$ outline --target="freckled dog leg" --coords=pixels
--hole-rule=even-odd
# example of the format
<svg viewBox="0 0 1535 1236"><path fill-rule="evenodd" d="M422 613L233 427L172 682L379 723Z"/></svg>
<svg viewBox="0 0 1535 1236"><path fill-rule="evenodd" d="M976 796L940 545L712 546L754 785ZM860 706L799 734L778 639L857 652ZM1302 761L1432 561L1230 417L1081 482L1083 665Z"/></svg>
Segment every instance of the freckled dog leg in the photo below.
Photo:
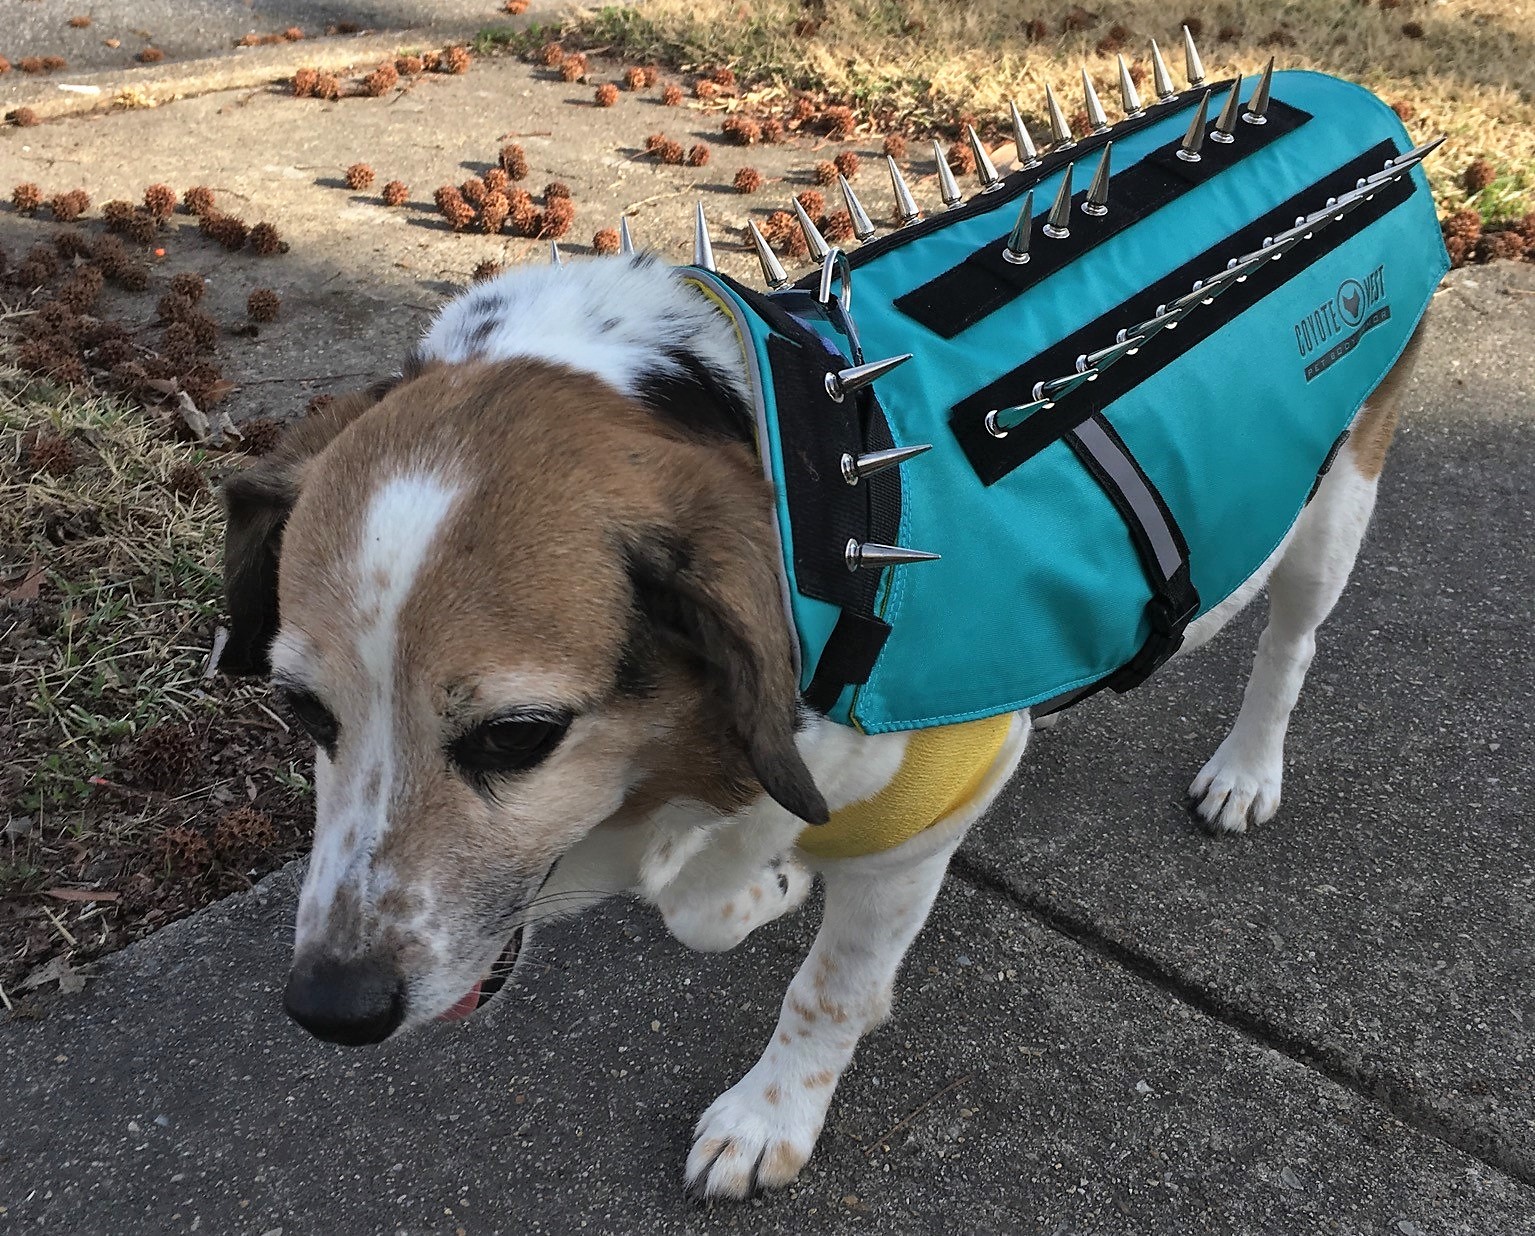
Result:
<svg viewBox="0 0 1535 1236"><path fill-rule="evenodd" d="M848 860L825 869L826 915L813 947L788 989L772 1040L761 1058L737 1084L718 1098L699 1120L686 1169L687 1188L698 1195L743 1198L762 1188L790 1184L811 1155L839 1077L850 1062L859 1038L888 1014L897 967L926 918L941 885L950 854L966 830L960 828L945 848L904 868L885 861Z"/></svg>
<svg viewBox="0 0 1535 1236"><path fill-rule="evenodd" d="M1341 596L1368 525L1376 494L1376 481L1342 460L1326 477L1315 499L1299 518L1293 538L1269 581L1270 618L1261 636L1239 714L1230 732L1189 788L1196 815L1217 832L1239 833L1272 817L1280 805L1286 729L1316 648L1316 631Z"/></svg>

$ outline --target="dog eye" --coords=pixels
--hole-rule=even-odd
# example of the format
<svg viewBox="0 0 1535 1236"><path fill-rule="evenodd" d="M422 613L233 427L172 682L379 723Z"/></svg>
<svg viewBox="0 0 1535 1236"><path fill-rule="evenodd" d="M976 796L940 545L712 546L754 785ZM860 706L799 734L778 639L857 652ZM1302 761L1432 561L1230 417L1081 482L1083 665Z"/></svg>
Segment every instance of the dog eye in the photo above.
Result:
<svg viewBox="0 0 1535 1236"><path fill-rule="evenodd" d="M570 717L541 715L497 718L483 723L454 740L449 746L449 755L464 771L477 775L511 774L532 768L548 756L562 739L570 724Z"/></svg>
<svg viewBox="0 0 1535 1236"><path fill-rule="evenodd" d="M282 698L289 713L314 741L326 751L327 755L333 756L340 728L334 716L316 696L308 691L288 689L282 691Z"/></svg>

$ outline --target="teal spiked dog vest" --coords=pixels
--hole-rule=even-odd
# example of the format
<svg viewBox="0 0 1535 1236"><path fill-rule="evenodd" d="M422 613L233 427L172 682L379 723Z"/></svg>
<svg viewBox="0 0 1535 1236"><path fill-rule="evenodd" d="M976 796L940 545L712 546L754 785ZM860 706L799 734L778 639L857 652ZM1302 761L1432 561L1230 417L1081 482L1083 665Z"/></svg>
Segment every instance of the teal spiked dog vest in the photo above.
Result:
<svg viewBox="0 0 1535 1236"><path fill-rule="evenodd" d="M776 492L778 530L806 700L835 720L874 732L954 724L1026 707L1059 708L1106 685L1123 691L1143 681L1177 649L1185 626L1234 591L1280 544L1337 451L1357 410L1404 348L1448 264L1425 178L1397 116L1362 88L1311 72L1276 73L1266 113L1200 144L1195 161L1178 152L1200 98L1188 91L1012 175L958 207L875 240L796 285L765 296L702 268L688 273L735 322L750 368L764 469ZM1086 193L1014 230L1028 192L1048 207L1072 163L1091 167L1113 141L1107 213L1091 214ZM881 450L931 444L930 450L871 476L857 461ZM849 367L905 352L913 358L858 389ZM902 566L895 545L939 556Z"/></svg>

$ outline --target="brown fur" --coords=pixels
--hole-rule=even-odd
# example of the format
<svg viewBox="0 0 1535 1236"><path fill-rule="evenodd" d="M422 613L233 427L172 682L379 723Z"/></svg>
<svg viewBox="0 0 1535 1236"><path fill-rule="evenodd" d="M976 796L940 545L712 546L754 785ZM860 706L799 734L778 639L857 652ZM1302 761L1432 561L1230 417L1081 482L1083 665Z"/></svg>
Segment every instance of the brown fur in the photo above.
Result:
<svg viewBox="0 0 1535 1236"><path fill-rule="evenodd" d="M341 739L331 767L336 801L363 801L385 792L390 824L371 860L433 890L440 907L493 899L487 885L533 878L595 823L623 824L677 799L694 799L728 813L766 790L803 819L825 818L826 808L794 745L797 699L788 629L781 606L769 493L749 449L672 427L596 379L533 361L430 368L369 405L330 409L323 422L310 422L230 494L230 604L253 658L263 658L280 611L283 631L302 647L303 678L340 721ZM387 780L346 743L378 696L355 652L373 582L356 578L360 539L371 496L391 479L422 470L441 476L460 491L397 618L394 681L404 686L392 712L394 770ZM581 740L566 739L544 767L498 785L491 801L443 756L451 735L513 704L545 706L575 714ZM348 937L380 939L408 966L412 942L345 913ZM276 582L278 601L259 595Z"/></svg>
<svg viewBox="0 0 1535 1236"><path fill-rule="evenodd" d="M1394 436L1399 419L1402 393L1409 380L1421 347L1424 332L1420 329L1362 408L1353 426L1347 446L1348 453L1358 471L1367 479L1377 479L1382 472L1386 455Z"/></svg>

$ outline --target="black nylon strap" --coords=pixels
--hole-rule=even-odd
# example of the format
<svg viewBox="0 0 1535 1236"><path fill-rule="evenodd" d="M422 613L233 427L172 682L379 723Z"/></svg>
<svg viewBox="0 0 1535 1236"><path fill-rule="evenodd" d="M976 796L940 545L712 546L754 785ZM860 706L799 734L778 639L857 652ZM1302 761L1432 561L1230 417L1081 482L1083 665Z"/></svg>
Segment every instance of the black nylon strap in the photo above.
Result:
<svg viewBox="0 0 1535 1236"><path fill-rule="evenodd" d="M833 706L847 685L866 682L892 628L880 618L844 610L839 617L821 655L809 685L803 693L803 699L813 709L826 714Z"/></svg>
<svg viewBox="0 0 1535 1236"><path fill-rule="evenodd" d="M1381 170L1386 160L1400 152L1386 140L1333 171L1260 218L954 406L949 425L983 484L994 484L1071 429L1117 400L1363 229L1411 197L1415 187L1411 177L1389 184L1340 222L1332 223L1276 261L1265 264L1210 305L1197 307L1173 330L1163 330L1135 355L1121 359L1096 380L1075 389L1052 408L1039 411L999 440L984 428L988 411L1030 402L1035 383L1072 373L1077 357L1113 343L1117 331L1153 317L1158 307L1188 292L1196 279L1206 278L1224 268L1229 260L1258 249L1265 238L1292 226L1297 216L1320 207L1330 197L1354 188L1359 177Z"/></svg>
<svg viewBox="0 0 1535 1236"><path fill-rule="evenodd" d="M1079 209L1086 198L1088 155L1078 154L1076 184L1082 187L1072 200L1069 236L1058 240L1044 237L1040 230L1052 204L1036 200L1030 260L1019 266L1002 257L1013 221L1010 214L998 212L998 223L1005 233L947 271L896 300L896 308L943 338L952 338L1093 249L1198 186L1204 184L1312 119L1310 114L1275 100L1271 102L1265 126L1243 125L1239 141L1226 145L1207 139L1197 164L1177 158L1178 140L1160 148L1111 178L1109 214L1096 217Z"/></svg>

